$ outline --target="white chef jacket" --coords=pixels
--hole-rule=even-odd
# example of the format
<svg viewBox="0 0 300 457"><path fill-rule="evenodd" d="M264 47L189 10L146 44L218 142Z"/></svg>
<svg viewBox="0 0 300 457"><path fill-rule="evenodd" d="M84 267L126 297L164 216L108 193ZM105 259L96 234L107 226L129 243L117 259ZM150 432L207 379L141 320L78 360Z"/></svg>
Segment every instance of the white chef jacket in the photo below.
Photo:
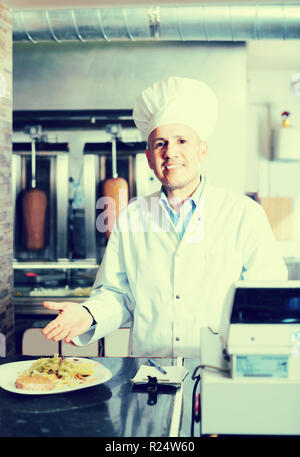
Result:
<svg viewBox="0 0 300 457"><path fill-rule="evenodd" d="M197 207L181 240L160 198L160 190L148 197L138 198L123 210L110 236L102 263L98 271L90 298L83 303L93 315L97 324L84 334L73 339L74 343L80 345L87 344L105 336L126 323L130 324L130 356L199 357L200 327L209 326L218 331L224 302L233 282L240 280L287 280L287 269L278 251L275 239L262 206L248 197L229 190L215 187L207 180Z"/></svg>

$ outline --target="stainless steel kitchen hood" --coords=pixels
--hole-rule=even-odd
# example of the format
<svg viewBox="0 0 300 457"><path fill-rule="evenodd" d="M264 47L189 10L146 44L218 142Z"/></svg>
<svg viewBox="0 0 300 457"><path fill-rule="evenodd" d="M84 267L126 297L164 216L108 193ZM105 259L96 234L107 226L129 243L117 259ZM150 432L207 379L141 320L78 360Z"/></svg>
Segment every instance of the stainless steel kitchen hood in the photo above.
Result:
<svg viewBox="0 0 300 457"><path fill-rule="evenodd" d="M89 42L98 41L102 42L129 41L242 41L275 39L280 40L292 40L300 38L300 4L291 3L273 4L239 4L235 3L226 4L202 4L187 6L167 6L112 8L68 9L61 9L13 11L13 42L61 42L74 41Z"/></svg>

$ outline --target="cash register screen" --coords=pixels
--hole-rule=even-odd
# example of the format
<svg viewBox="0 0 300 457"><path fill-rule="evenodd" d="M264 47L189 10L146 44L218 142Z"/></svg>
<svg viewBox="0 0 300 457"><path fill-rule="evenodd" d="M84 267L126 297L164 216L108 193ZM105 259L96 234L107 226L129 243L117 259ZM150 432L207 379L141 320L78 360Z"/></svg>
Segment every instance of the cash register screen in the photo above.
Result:
<svg viewBox="0 0 300 457"><path fill-rule="evenodd" d="M300 289L294 288L242 288L236 289L232 310L230 323L273 323L300 323Z"/></svg>

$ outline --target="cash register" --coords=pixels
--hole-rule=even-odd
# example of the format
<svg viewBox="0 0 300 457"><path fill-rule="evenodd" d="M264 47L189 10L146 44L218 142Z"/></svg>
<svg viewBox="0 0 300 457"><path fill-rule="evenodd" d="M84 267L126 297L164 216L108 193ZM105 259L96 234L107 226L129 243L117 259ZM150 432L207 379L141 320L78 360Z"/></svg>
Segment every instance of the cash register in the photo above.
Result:
<svg viewBox="0 0 300 457"><path fill-rule="evenodd" d="M201 329L201 365L199 365L201 373L200 391L201 422L200 435L209 435L300 435L300 281L258 282L239 281L233 285L224 308L220 328L216 331L209 327Z"/></svg>

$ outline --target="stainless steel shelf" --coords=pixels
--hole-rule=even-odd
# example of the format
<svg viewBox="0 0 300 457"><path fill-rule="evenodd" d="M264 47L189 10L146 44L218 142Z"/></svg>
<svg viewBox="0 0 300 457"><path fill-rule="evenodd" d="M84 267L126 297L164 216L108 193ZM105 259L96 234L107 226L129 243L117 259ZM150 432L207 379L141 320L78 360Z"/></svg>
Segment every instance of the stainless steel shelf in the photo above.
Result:
<svg viewBox="0 0 300 457"><path fill-rule="evenodd" d="M67 301L79 303L83 303L88 297L75 297L71 296L65 297L34 297L18 296L14 296L13 299L14 307L15 311L15 315L56 315L57 311L53 310L49 310L43 307L42 304L45 301L51 301L58 302Z"/></svg>
<svg viewBox="0 0 300 457"><path fill-rule="evenodd" d="M85 261L71 261L65 260L67 261L49 262L34 262L36 261L25 262L13 261L13 268L22 270L27 269L94 269L98 269L99 265L93 261L83 260Z"/></svg>

